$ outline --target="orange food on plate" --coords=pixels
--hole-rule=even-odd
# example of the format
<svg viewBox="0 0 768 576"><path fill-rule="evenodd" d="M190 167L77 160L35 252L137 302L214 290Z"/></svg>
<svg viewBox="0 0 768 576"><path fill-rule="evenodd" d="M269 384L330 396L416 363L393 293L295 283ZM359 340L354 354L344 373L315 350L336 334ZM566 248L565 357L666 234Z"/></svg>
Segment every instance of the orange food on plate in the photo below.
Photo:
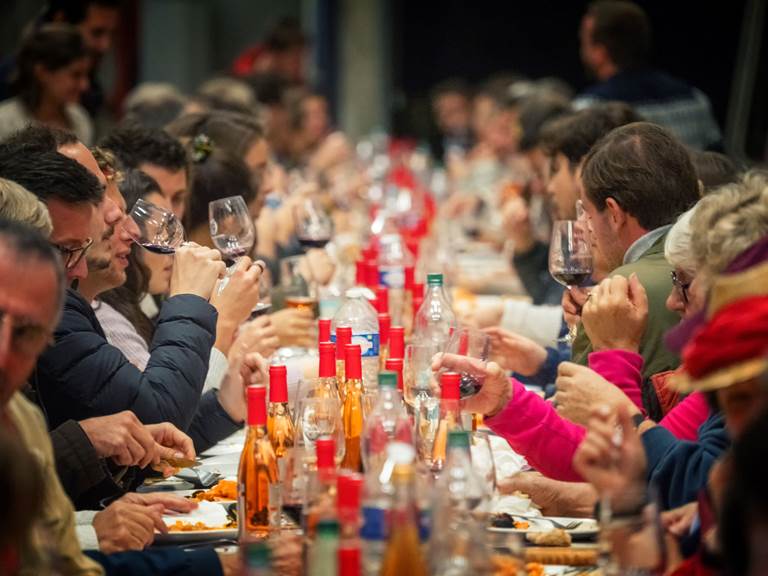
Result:
<svg viewBox="0 0 768 576"><path fill-rule="evenodd" d="M525 521L515 521L514 524L514 528L520 530L527 530L530 526L529 522Z"/></svg>
<svg viewBox="0 0 768 576"><path fill-rule="evenodd" d="M215 486L208 490L196 492L190 498L197 501L212 501L212 502L224 500L237 500L237 482L233 480L220 480Z"/></svg>
<svg viewBox="0 0 768 576"><path fill-rule="evenodd" d="M236 527L235 523L230 523L220 526L209 526L201 522L190 523L177 520L175 523L168 526L168 530L172 532L185 532L211 530L221 530Z"/></svg>
<svg viewBox="0 0 768 576"><path fill-rule="evenodd" d="M527 572L528 576L543 576L545 573L544 565L537 563L527 563L525 567Z"/></svg>

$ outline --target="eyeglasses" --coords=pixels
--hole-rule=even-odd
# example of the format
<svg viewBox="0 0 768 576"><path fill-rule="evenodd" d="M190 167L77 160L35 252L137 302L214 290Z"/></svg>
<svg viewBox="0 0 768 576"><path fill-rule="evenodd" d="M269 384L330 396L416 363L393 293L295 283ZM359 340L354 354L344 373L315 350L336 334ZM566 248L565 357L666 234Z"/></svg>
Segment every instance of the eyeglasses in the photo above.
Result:
<svg viewBox="0 0 768 576"><path fill-rule="evenodd" d="M11 322L11 344L12 348L26 354L37 354L45 344L50 344L53 342L51 329L33 322L27 319L14 316L4 310L0 309L0 331L6 322Z"/></svg>
<svg viewBox="0 0 768 576"><path fill-rule="evenodd" d="M50 244L60 252L66 270L71 270L76 267L93 243L93 238L88 238L82 245L76 248L68 248L52 243Z"/></svg>
<svg viewBox="0 0 768 576"><path fill-rule="evenodd" d="M680 279L675 271L672 271L670 275L671 275L672 284L679 292L685 304L689 303L688 295L688 291L691 285L691 282L684 282Z"/></svg>

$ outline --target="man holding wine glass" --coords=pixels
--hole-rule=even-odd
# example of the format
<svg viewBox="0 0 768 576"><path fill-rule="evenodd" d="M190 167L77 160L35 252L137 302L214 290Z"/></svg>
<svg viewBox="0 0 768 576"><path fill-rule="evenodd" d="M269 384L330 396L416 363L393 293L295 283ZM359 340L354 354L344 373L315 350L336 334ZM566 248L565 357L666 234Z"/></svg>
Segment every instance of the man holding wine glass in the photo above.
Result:
<svg viewBox="0 0 768 576"><path fill-rule="evenodd" d="M666 130L654 124L638 122L615 129L594 146L584 160L582 171L583 188L581 197L589 225L592 246L605 260L605 266L613 274L629 277L634 272L647 292L649 303L648 324L640 346L640 353L644 359L644 377L677 367L678 359L664 347L663 334L679 320L664 306L669 290L670 268L664 258L663 248L666 235L672 222L699 199L697 178L687 150L679 141ZM584 365L592 347L581 326L573 347L573 360ZM580 304L568 291L564 297L564 309L567 313L580 314Z"/></svg>

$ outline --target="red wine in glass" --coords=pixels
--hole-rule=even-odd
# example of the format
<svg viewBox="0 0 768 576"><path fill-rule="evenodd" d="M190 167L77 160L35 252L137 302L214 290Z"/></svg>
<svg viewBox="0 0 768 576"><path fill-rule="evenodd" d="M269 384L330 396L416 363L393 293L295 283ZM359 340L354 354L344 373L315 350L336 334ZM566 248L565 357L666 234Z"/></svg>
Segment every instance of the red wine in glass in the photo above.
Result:
<svg viewBox="0 0 768 576"><path fill-rule="evenodd" d="M142 243L141 246L150 252L157 254L168 255L175 254L176 248L172 246L162 245L147 243Z"/></svg>
<svg viewBox="0 0 768 576"><path fill-rule="evenodd" d="M591 276L591 270L553 270L551 273L552 277L559 283L567 287L571 287L580 286L587 282Z"/></svg>

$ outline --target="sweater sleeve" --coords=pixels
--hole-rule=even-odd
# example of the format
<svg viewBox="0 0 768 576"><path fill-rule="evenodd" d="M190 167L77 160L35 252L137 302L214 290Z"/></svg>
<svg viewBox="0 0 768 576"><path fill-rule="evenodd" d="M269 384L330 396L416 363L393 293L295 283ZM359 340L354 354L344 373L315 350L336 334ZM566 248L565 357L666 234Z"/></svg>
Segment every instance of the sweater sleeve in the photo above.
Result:
<svg viewBox="0 0 768 576"><path fill-rule="evenodd" d="M593 352L588 355L588 366L617 387L645 414L642 399L641 389L642 377L643 357L639 354L623 350L616 349Z"/></svg>
<svg viewBox="0 0 768 576"><path fill-rule="evenodd" d="M689 442L676 439L669 430L661 426L654 427L644 433L641 437L646 454L648 478L659 487L663 507L670 510L695 500L699 491L706 486L710 469L716 460L722 456L729 446L730 442L724 423L724 418L721 413L710 417L701 427L698 442Z"/></svg>
<svg viewBox="0 0 768 576"><path fill-rule="evenodd" d="M667 429L676 437L681 440L695 441L698 436L698 431L700 427L706 420L709 414L710 410L706 397L701 391L695 391L684 399L676 406L661 420L659 424Z"/></svg>
<svg viewBox="0 0 768 576"><path fill-rule="evenodd" d="M234 422L218 402L218 390L210 390L202 396L198 410L187 432L192 439L198 454L203 452L218 442L238 431L243 426L243 422Z"/></svg>
<svg viewBox="0 0 768 576"><path fill-rule="evenodd" d="M171 422L182 430L187 430L196 412L208 365L211 348L215 339L216 311L209 303L195 295L178 295L167 300L161 310L146 369L142 372L129 362L120 350L109 344L104 337L90 307L84 308L81 296L73 296L55 333L56 343L42 355L38 363L37 388L52 427L67 419L81 419L132 410L143 423Z"/></svg>
<svg viewBox="0 0 768 576"><path fill-rule="evenodd" d="M151 574L155 576L222 576L222 568L216 552L211 548L186 551L180 548L169 547L167 548L152 548L147 550L115 553L107 555L101 552L89 550L85 553L102 566L107 576L135 576Z"/></svg>
<svg viewBox="0 0 768 576"><path fill-rule="evenodd" d="M76 501L79 496L104 481L112 479L109 472L85 433L78 423L72 420L68 420L50 432L57 473L63 488L72 501Z"/></svg>
<svg viewBox="0 0 768 576"><path fill-rule="evenodd" d="M490 429L505 439L515 451L523 455L533 467L546 476L557 480L572 481L584 481L572 466L573 455L585 435L585 429L559 416L551 403L546 401L536 394L525 389L523 385L516 380L512 380L513 391L512 398L505 408L494 416L485 420Z"/></svg>

